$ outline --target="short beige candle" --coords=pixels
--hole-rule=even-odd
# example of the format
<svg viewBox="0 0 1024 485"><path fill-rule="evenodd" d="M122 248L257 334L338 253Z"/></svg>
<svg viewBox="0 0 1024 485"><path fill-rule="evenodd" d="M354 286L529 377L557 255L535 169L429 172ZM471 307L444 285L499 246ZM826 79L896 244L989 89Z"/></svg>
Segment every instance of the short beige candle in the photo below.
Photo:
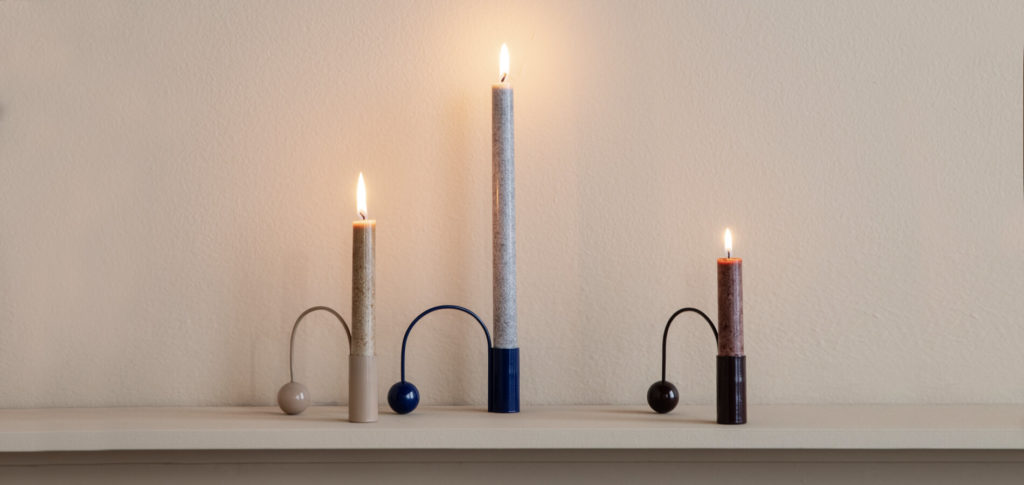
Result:
<svg viewBox="0 0 1024 485"><path fill-rule="evenodd" d="M374 351L375 279L374 261L375 233L375 221L367 219L365 182L360 172L357 193L357 202L358 212L361 219L353 222L352 295L352 339L349 358L349 420L353 422L374 422L378 420L377 379Z"/></svg>
<svg viewBox="0 0 1024 485"><path fill-rule="evenodd" d="M352 308L352 343L351 354L361 356L374 356L375 276L374 261L375 220L366 220L353 222Z"/></svg>
<svg viewBox="0 0 1024 485"><path fill-rule="evenodd" d="M353 222L352 285L352 338L351 355L362 356L374 356L375 280L374 260L375 256L375 220L366 220L367 214L365 204L365 185L361 173L359 179L359 215L364 219Z"/></svg>

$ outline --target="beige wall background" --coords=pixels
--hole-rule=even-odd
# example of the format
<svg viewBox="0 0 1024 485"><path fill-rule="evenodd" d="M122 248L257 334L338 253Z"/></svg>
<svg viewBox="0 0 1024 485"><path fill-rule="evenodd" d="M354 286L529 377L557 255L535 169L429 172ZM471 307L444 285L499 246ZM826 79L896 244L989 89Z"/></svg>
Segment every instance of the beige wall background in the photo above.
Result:
<svg viewBox="0 0 1024 485"><path fill-rule="evenodd" d="M287 375L288 334L295 316L310 305L327 304L349 315L351 230L357 173L366 173L370 214L378 220L378 349L382 395L397 378L402 333L414 315L436 303L466 304L490 323L490 229L489 86L496 79L498 46L509 43L516 91L519 300L524 406L558 403L644 403L646 387L658 377L661 326L682 305L716 311L715 264L725 226L734 229L737 255L745 259L745 304L750 400L762 403L840 403L1024 402L1024 181L1022 177L1022 61L1024 2L333 2L77 2L0 2L0 389L0 407L57 406L270 404ZM478 331L467 317L440 313L418 326L409 345L409 376L429 403L484 403L486 355ZM347 401L345 346L340 326L320 315L299 334L295 372L319 403ZM713 402L715 346L703 323L691 317L673 327L668 374L691 404Z"/></svg>

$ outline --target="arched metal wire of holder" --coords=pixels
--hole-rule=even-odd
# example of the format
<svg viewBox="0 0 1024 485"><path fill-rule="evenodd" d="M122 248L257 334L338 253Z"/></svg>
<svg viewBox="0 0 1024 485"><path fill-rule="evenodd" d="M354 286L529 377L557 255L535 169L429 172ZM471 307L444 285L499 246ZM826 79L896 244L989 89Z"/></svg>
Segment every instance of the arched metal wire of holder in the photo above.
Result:
<svg viewBox="0 0 1024 485"><path fill-rule="evenodd" d="M701 316L709 324L717 344L718 338L718 331L711 319L702 311L696 308L688 307L677 310L672 314L665 325L662 342L661 380L651 385L648 391L647 398L649 406L655 411L662 414L670 412L678 403L679 396L677 388L670 382L666 380L667 343L668 333L672 323L681 313L694 312Z"/></svg>
<svg viewBox="0 0 1024 485"><path fill-rule="evenodd" d="M294 382L294 373L293 366L295 338L299 325L307 315L316 311L325 311L335 316L344 328L349 346L351 346L351 331L346 321L338 312L331 308L326 306L314 306L306 310L300 314L294 323L290 338L289 365L290 382Z"/></svg>
<svg viewBox="0 0 1024 485"><path fill-rule="evenodd" d="M667 344L668 333L671 325L677 316L686 312L694 312L700 315L709 325L714 335L717 344L718 338L718 332L716 326L708 316L702 311L698 309L690 307L686 307L678 310L668 319L664 329L662 345L662 353L661 376L662 381L666 381L666 366Z"/></svg>
<svg viewBox="0 0 1024 485"><path fill-rule="evenodd" d="M480 326L485 334L488 350L492 347L490 334L486 326L482 321L479 316L470 310L462 306L446 304L433 307L423 312L414 319L409 326L406 331L403 338L401 353L401 364L400 368L401 380L405 382L405 361L406 349L409 336L413 328L422 318L435 311L447 309L457 310L465 313L473 317Z"/></svg>
<svg viewBox="0 0 1024 485"><path fill-rule="evenodd" d="M470 310L461 306L448 304L435 306L421 313L412 321L404 334L401 351L400 372L401 380L390 388L388 394L388 404L397 414L406 414L413 411L419 404L419 392L415 385L405 380L406 348L410 333L415 325L427 315L436 311L448 309L460 311L473 317L482 329L485 335L488 351L488 375L490 375L491 360L490 353L492 346L490 333L480 317Z"/></svg>
<svg viewBox="0 0 1024 485"><path fill-rule="evenodd" d="M307 315L316 311L325 311L333 315L341 324L345 331L349 347L351 347L351 331L345 319L334 309L324 306L314 306L303 311L296 320L291 331L289 350L289 382L282 386L278 392L277 399L280 408L287 414L292 415L299 414L307 408L311 401L310 395L306 386L294 380L294 351L295 339L299 325Z"/></svg>

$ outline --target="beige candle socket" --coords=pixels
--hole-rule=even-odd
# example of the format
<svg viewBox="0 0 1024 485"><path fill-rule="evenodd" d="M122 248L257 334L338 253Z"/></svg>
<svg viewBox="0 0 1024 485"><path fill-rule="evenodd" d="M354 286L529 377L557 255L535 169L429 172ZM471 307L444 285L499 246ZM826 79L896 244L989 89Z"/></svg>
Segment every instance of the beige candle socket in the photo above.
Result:
<svg viewBox="0 0 1024 485"><path fill-rule="evenodd" d="M352 289L352 341L349 360L349 422L374 422L378 420L378 404L377 377L374 350L375 278L374 262L375 221L371 220L355 221L353 227Z"/></svg>
<svg viewBox="0 0 1024 485"><path fill-rule="evenodd" d="M377 373L376 371L375 356L365 356L349 355L349 422L366 423L378 421Z"/></svg>

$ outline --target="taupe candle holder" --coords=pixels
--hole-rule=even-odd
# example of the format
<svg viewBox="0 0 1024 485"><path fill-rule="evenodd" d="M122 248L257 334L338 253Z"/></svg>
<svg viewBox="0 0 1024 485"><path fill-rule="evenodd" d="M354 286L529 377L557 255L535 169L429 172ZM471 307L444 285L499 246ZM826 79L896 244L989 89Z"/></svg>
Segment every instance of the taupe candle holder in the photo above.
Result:
<svg viewBox="0 0 1024 485"><path fill-rule="evenodd" d="M309 391L305 385L295 381L294 376L294 352L295 338L299 325L307 315L316 311L325 311L333 315L341 324L345 330L350 352L352 339L350 328L344 318L332 308L324 306L314 306L302 312L296 320L291 331L289 357L289 371L290 381L281 387L277 395L277 402L282 411L289 415L296 415L302 413L312 403Z"/></svg>

